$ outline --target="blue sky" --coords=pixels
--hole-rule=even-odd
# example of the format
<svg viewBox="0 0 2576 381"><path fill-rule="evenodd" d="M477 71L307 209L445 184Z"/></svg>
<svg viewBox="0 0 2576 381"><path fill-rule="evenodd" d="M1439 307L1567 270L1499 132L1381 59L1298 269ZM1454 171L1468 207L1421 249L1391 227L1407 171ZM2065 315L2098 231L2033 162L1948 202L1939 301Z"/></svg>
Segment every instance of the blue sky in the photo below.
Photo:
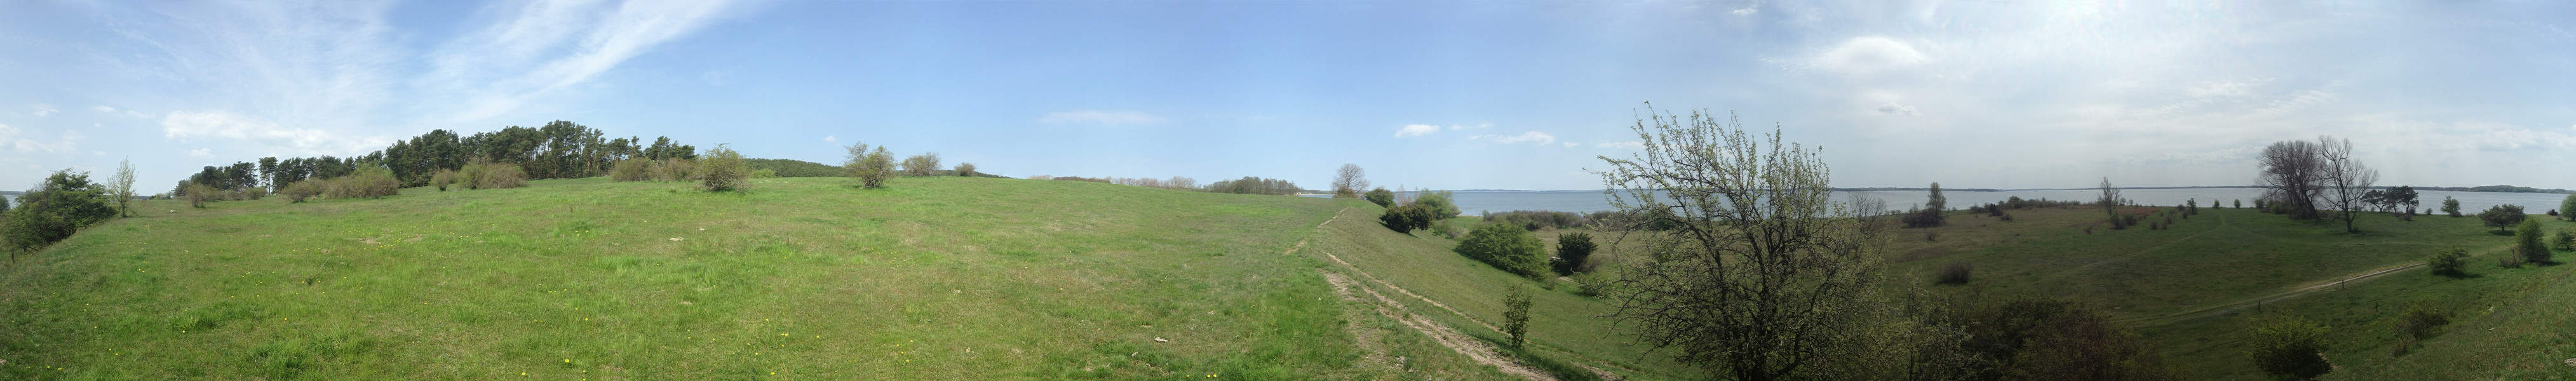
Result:
<svg viewBox="0 0 2576 381"><path fill-rule="evenodd" d="M1343 162L1363 165L1377 184L1421 188L1596 189L1600 155L1627 156L1636 137L1627 130L1643 101L1676 113L1705 108L1825 149L1837 186L2081 187L2107 176L2126 186L2250 184L2253 152L2274 140L2351 137L2385 184L2462 186L2498 183L2576 189L2576 172L2553 169L2576 158L2576 6L2565 2L2187 3L2182 4L1664 1L1616 2L973 2L553 1L99 2L14 1L0 19L0 119L0 188L19 189L51 169L76 168L103 174L128 157L142 169L138 187L157 192L199 167L272 156L357 155L435 128L474 132L567 119L620 136L667 136L702 147L726 142L752 156L838 163L844 143L867 142L907 154L929 151L1003 175L1276 177L1319 189Z"/></svg>

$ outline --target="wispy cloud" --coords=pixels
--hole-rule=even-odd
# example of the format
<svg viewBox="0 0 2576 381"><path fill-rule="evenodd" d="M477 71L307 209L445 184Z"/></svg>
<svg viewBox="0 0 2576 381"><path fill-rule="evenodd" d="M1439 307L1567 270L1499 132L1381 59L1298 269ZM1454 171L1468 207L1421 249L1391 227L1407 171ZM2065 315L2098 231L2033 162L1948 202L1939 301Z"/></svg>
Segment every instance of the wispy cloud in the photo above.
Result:
<svg viewBox="0 0 2576 381"><path fill-rule="evenodd" d="M44 117L49 116L59 110L47 105L40 104L32 106L33 110L31 114L38 117Z"/></svg>
<svg viewBox="0 0 2576 381"><path fill-rule="evenodd" d="M197 149L190 150L186 152L190 157L203 158L209 158L213 157L211 150L206 148L199 148Z"/></svg>
<svg viewBox="0 0 2576 381"><path fill-rule="evenodd" d="M1409 124L1399 128L1394 137L1401 138L1428 135L1440 131L1440 126L1421 124Z"/></svg>
<svg viewBox="0 0 2576 381"><path fill-rule="evenodd" d="M1516 135L1500 135L1488 134L1474 135L1467 138L1471 140L1485 140L1500 144L1533 143L1540 145L1548 145L1556 143L1556 136L1536 131L1529 131Z"/></svg>
<svg viewBox="0 0 2576 381"><path fill-rule="evenodd" d="M82 138L77 131L68 131L54 141L50 143L27 137L25 131L5 124L0 124L0 147L17 153L36 154L53 154L77 152L74 141Z"/></svg>
<svg viewBox="0 0 2576 381"><path fill-rule="evenodd" d="M821 140L826 143L837 143L837 139L836 136L824 136Z"/></svg>
<svg viewBox="0 0 2576 381"><path fill-rule="evenodd" d="M1091 110L1087 109L1053 112L1037 118L1038 122L1050 124L1096 124L1117 126L1126 125L1136 125L1157 124L1166 122L1167 118L1161 116L1139 111L1123 110Z"/></svg>
<svg viewBox="0 0 2576 381"><path fill-rule="evenodd" d="M388 138L356 138L325 130L286 127L259 117L219 111L213 112L196 112L180 111L170 113L160 123L167 138L184 138L207 137L249 141L273 147L292 148L295 152L324 154L361 151L389 144Z"/></svg>
<svg viewBox="0 0 2576 381"><path fill-rule="evenodd" d="M118 71L160 73L208 92L189 97L200 101L166 107L175 110L163 124L208 122L208 114L357 136L380 133L412 134L427 128L492 123L495 118L522 112L538 101L561 96L564 90L593 80L638 55L704 28L736 8L737 0L538 0L492 4L464 22L460 33L419 41L422 36L399 30L388 18L395 8L390 2L271 3L189 3L153 9L154 13L114 13L109 27L144 51L161 54L111 55L103 52L96 60L132 66ZM275 137L244 133L241 138L298 150L374 149L338 146L346 137ZM114 107L101 105L93 108L106 113ZM360 151L333 151L326 154L352 154Z"/></svg>

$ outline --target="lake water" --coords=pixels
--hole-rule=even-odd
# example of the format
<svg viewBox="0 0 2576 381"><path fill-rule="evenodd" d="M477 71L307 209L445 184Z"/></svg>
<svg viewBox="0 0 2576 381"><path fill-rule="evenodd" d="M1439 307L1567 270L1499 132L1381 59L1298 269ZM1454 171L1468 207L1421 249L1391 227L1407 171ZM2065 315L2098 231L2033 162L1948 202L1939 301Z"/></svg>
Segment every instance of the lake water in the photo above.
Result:
<svg viewBox="0 0 2576 381"><path fill-rule="evenodd" d="M1541 210L1587 212L1612 210L1604 194L1597 190L1582 191L1455 191L1455 201L1466 215L1518 210ZM2530 213L2537 214L2556 208L2567 195L2545 193L2463 192L2418 190L2423 207L2437 211L2444 196L2459 199L2464 213L2472 213L2499 204L2522 205ZM2249 206L2264 190L2260 188L2192 188L2188 189L2129 189L2121 191L2123 197L2137 204L2161 206L2179 205L2187 200L2197 200L2204 205L2242 200ZM1953 190L1944 192L1948 207L1955 208L1998 202L2017 196L2026 199L2070 200L2089 202L2099 197L2099 190L2023 190L1986 192ZM1834 198L1850 201L1853 197L1869 197L1884 201L1889 209L1897 211L1921 204L1928 198L1928 191L1835 191ZM1329 195L1310 195L1307 197L1329 197Z"/></svg>

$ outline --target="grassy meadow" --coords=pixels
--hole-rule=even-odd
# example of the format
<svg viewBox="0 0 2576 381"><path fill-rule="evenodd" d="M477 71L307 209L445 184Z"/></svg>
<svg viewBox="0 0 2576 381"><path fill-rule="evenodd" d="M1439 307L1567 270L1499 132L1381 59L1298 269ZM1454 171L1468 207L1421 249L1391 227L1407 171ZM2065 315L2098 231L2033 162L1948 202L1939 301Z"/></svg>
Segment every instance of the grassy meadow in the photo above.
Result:
<svg viewBox="0 0 2576 381"><path fill-rule="evenodd" d="M758 179L746 193L705 193L686 183L543 180L528 188L445 192L414 187L395 197L289 203L282 198L216 203L199 210L177 201L148 201L142 216L112 221L0 269L0 380L173 379L252 380L323 379L795 380L812 379L1224 379L1520 380L1453 350L1405 319L1426 319L1488 344L1500 344L1504 293L1533 282L1451 252L1457 241L1430 231L1398 234L1376 224L1381 208L1363 201L1190 192L1084 182L928 177L895 179L887 189L860 189L841 178ZM2497 267L2510 240L2470 218L2364 216L2360 232L2243 209L2211 209L2161 230L2109 230L2097 208L2015 209L2013 221L1956 212L1942 228L1889 230L1892 282L1970 304L2037 296L2067 298L2100 308L2144 336L2185 379L2259 380L2243 352L2248 318L2266 314L2302 315L2331 325L2328 380L2568 378L2565 357L2575 356L2576 266ZM1689 380L1705 374L1618 336L1605 318L1615 301L1584 296L1573 281L1555 278L1536 290L1529 349L1511 356L1562 379ZM2410 306L2449 311L2452 323L2428 340L2399 335L2395 321ZM2435 276L2415 265L2437 250L2472 251L2468 277ZM1330 286L1328 272L1398 304L1392 315ZM1974 265L1972 282L1936 285L1931 272L1953 262ZM1596 232L1604 261L1620 257L1617 232ZM1447 221L1464 229L1480 222L1464 217ZM1551 248L1558 230L1538 232Z"/></svg>
<svg viewBox="0 0 2576 381"><path fill-rule="evenodd" d="M442 192L412 187L397 197L289 203L282 198L216 203L199 210L174 201L147 202L145 216L110 221L0 270L0 379L598 379L1492 379L1499 375L1403 331L1371 338L1371 347L1408 360L1390 367L1358 363L1361 344L1345 328L1353 320L1316 270L1323 262L1288 252L1340 209L1365 202L1173 191L1080 182L935 177L897 179L886 189L859 189L841 178L761 179L750 193L703 193L684 183L536 180L530 188Z"/></svg>

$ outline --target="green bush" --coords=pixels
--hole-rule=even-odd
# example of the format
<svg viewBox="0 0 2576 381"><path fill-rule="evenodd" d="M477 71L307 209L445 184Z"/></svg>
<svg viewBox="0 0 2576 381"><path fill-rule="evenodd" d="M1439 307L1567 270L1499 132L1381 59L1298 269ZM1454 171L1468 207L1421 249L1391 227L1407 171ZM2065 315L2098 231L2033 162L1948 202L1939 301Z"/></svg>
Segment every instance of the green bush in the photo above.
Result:
<svg viewBox="0 0 2576 381"><path fill-rule="evenodd" d="M2564 229L2555 233L2551 238L2552 249L2564 251L2571 250L2576 250L2576 232L2571 232L2571 230L2576 230L2576 228Z"/></svg>
<svg viewBox="0 0 2576 381"><path fill-rule="evenodd" d="M1415 223L1411 219L1407 209L1415 208L1410 206L1399 206L1385 209L1380 217L1380 221L1382 225L1398 233L1409 233L1417 228Z"/></svg>
<svg viewBox="0 0 2576 381"><path fill-rule="evenodd" d="M1504 319L1503 330L1509 338L1509 347L1516 349L1523 348L1526 341L1528 323L1530 316L1529 309L1533 303L1528 287L1516 282L1509 286L1511 289L1507 294L1504 301L1505 310L1503 314Z"/></svg>
<svg viewBox="0 0 2576 381"><path fill-rule="evenodd" d="M1966 337L1959 347L1984 360L1969 364L1969 379L2038 380L2043 379L2125 380L2164 380L2173 378L2153 349L2136 335L2112 323L2108 315L2074 302L2050 299L2022 299L1987 306L1966 312L1948 324L1963 328Z"/></svg>
<svg viewBox="0 0 2576 381"><path fill-rule="evenodd" d="M2428 305L2417 303L2407 307L2397 326L2399 333L2408 337L2419 340L2430 338L2438 333L2438 328L2449 323L2447 314Z"/></svg>
<svg viewBox="0 0 2576 381"><path fill-rule="evenodd" d="M1544 249L1539 239L1521 227L1508 224L1484 224L1475 228L1455 249L1458 253L1494 266L1500 269L1527 277L1539 278L1546 270Z"/></svg>
<svg viewBox="0 0 2576 381"><path fill-rule="evenodd" d="M327 180L327 186L323 193L326 198L378 198L397 195L400 184L387 168L372 166L364 166L347 175Z"/></svg>
<svg viewBox="0 0 2576 381"><path fill-rule="evenodd" d="M2439 275L2456 276L2465 275L2464 269L2466 264L2465 259L2469 255L2465 250L2453 249L2453 250L2438 252L2427 259L2427 266L2432 269L2433 273Z"/></svg>
<svg viewBox="0 0 2576 381"><path fill-rule="evenodd" d="M1558 240L1557 254L1554 260L1554 267L1557 273L1569 276L1590 269L1587 262L1589 257L1596 248L1589 234L1581 232L1568 232L1559 235Z"/></svg>
<svg viewBox="0 0 2576 381"><path fill-rule="evenodd" d="M908 176L921 177L934 176L938 174L940 163L940 159L936 152L932 152L908 157L902 161L902 172Z"/></svg>
<svg viewBox="0 0 2576 381"><path fill-rule="evenodd" d="M2327 327L2301 318L2280 316L2258 320L2253 327L2253 335L2248 353L2253 363L2262 371L2277 378L2301 380L2312 380L2331 371L2334 366L2321 355Z"/></svg>
<svg viewBox="0 0 2576 381"><path fill-rule="evenodd" d="M654 166L653 177L655 181L684 181L697 179L696 163L693 159L671 158L666 158Z"/></svg>
<svg viewBox="0 0 2576 381"><path fill-rule="evenodd" d="M1964 262L1954 262L1945 265L1937 271L1935 277L1936 283L1941 284L1959 285L1968 283L1971 279L1973 268L1971 264Z"/></svg>
<svg viewBox="0 0 2576 381"><path fill-rule="evenodd" d="M624 182L653 180L655 174L652 160L640 158L630 158L615 162L610 169L610 176L613 181Z"/></svg>
<svg viewBox="0 0 2576 381"><path fill-rule="evenodd" d="M433 173L430 181L430 185L434 186L440 191L447 191L451 185L458 184L460 175L456 171L448 169L439 169Z"/></svg>
<svg viewBox="0 0 2576 381"><path fill-rule="evenodd" d="M1394 194L1382 187L1371 190L1363 195L1365 199L1382 207L1388 207L1394 205Z"/></svg>
<svg viewBox="0 0 2576 381"><path fill-rule="evenodd" d="M2527 262L2538 264L2544 264L2553 263L2553 252L2543 244L2540 222L2535 219L2523 219L2515 228L2516 253Z"/></svg>
<svg viewBox="0 0 2576 381"><path fill-rule="evenodd" d="M1460 209L1455 205L1452 192L1448 191L1424 191L1419 193L1413 204L1424 208L1431 213L1434 219L1444 219L1457 216L1461 213Z"/></svg>
<svg viewBox="0 0 2576 381"><path fill-rule="evenodd" d="M864 188L881 188L885 181L893 175L895 166L891 155L886 148L880 146L871 151L865 143L855 143L847 147L847 157L843 166L849 176L860 179Z"/></svg>
<svg viewBox="0 0 2576 381"><path fill-rule="evenodd" d="M314 179L307 179L294 182L279 192L285 196L293 203L301 203L322 194L324 190L326 180Z"/></svg>
<svg viewBox="0 0 2576 381"><path fill-rule="evenodd" d="M221 197L220 191L215 190L213 187L199 183L189 183L184 189L184 196L193 208L205 208L206 201L219 201Z"/></svg>
<svg viewBox="0 0 2576 381"><path fill-rule="evenodd" d="M953 171L957 176L964 177L971 177L977 175L976 166L971 163L961 163L954 167Z"/></svg>
<svg viewBox="0 0 2576 381"><path fill-rule="evenodd" d="M735 191L746 190L749 185L747 179L750 175L751 170L738 151L729 149L723 143L706 151L700 158L698 171L700 175L703 189L713 191Z"/></svg>
<svg viewBox="0 0 2576 381"><path fill-rule="evenodd" d="M526 186L526 174L520 165L512 163L483 162L479 158L476 163L469 164L459 171L463 176L462 182L469 189L484 189L517 188Z"/></svg>
<svg viewBox="0 0 2576 381"><path fill-rule="evenodd" d="M118 215L105 188L97 184L91 183L86 173L67 170L54 171L35 187L20 195L18 206L5 215L6 224L0 226L0 236L4 236L8 249L32 251L67 238L82 228L103 222Z"/></svg>

